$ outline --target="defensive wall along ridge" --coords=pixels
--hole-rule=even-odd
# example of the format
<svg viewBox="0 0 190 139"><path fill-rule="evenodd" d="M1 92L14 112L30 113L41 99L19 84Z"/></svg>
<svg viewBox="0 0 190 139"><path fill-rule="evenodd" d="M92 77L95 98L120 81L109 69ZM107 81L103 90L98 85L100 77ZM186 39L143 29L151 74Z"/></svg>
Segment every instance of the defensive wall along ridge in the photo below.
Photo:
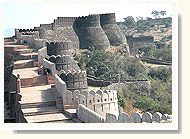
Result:
<svg viewBox="0 0 190 139"><path fill-rule="evenodd" d="M105 117L105 114L108 112L112 113L117 116L118 116L118 112L117 95L117 91L113 90L106 90L102 91L102 90L95 91L91 90L92 91L83 90L81 91L77 90L71 91L67 90L67 85L56 73L55 78L55 86L58 92L62 97L63 101L63 105L77 105L82 104L84 105L95 112Z"/></svg>
<svg viewBox="0 0 190 139"><path fill-rule="evenodd" d="M84 49L88 49L89 46L93 46L97 49L105 50L111 45L127 45L127 41L124 35L116 24L115 15L114 13L107 13L109 14L82 16L84 17L59 17L55 19L53 23L49 24L41 24L40 27L34 27L34 29L15 29L15 36L19 41L20 45L26 43L39 49L38 52L38 60L39 64L46 68L50 70L52 75L55 76L55 88L60 96L59 101L63 101L60 104L63 109L66 105L78 107L77 112L78 118L84 122L105 122L109 123L110 122L128 123L155 122L153 121L159 122L164 119L164 116L159 113L153 114L148 113L142 115L138 113L134 113L129 117L126 113L119 114L118 105L117 95L117 91L113 90L109 90L87 91L88 87L87 80L87 76L85 71L81 71L79 67L75 62L73 56L79 48ZM167 115L165 115L165 119L169 119Z"/></svg>
<svg viewBox="0 0 190 139"><path fill-rule="evenodd" d="M32 38L34 38L32 45L34 44L34 40L37 45L41 43L44 47L44 44L42 40L45 40L49 42L57 41L58 42L62 41L63 42L71 42L73 43L73 47L76 51L80 48L82 49L86 49L90 46L95 46L95 48L104 50L110 46L110 44L116 46L123 44L127 45L127 42L125 36L116 23L115 14L116 13L109 13L107 14L101 14L91 15L79 17L57 17L57 19L55 19L53 23L49 24L42 24L41 23L39 27L34 27L34 29L15 29L15 31L16 37L20 39L21 43L30 41L31 38L27 38L26 36L29 35L33 35Z"/></svg>
<svg viewBox="0 0 190 139"><path fill-rule="evenodd" d="M156 112L153 114L152 114L149 112L145 112L143 115L137 112L131 114L131 116L130 116L126 113L125 112L121 113L117 116L111 113L106 113L105 117L104 117L101 115L88 108L88 107L82 104L79 104L78 110L77 113L79 119L84 122L89 123L171 123L172 119L171 120L171 115L165 114L162 115L161 113L157 112Z"/></svg>
<svg viewBox="0 0 190 139"><path fill-rule="evenodd" d="M161 113L157 112L153 114L149 112L144 112L146 113L141 114L137 112L131 114L131 116L130 116L126 113L125 112L119 113L118 106L117 91L115 90L103 90L93 91L95 90L87 91L82 91L76 90L73 92L67 90L67 86L65 82L57 75L55 75L55 86L58 92L61 96L63 101L63 105L74 105L78 107L77 110L77 115L80 120L87 123L169 123L173 120L172 119L171 115L165 114L162 115Z"/></svg>

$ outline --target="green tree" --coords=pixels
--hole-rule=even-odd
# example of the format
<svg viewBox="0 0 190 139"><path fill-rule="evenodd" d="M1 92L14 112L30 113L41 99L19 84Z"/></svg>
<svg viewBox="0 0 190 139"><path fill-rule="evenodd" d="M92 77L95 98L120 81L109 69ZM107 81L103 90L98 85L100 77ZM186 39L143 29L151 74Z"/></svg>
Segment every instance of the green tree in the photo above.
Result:
<svg viewBox="0 0 190 139"><path fill-rule="evenodd" d="M124 108L125 108L126 104L126 100L122 94L123 93L119 92L117 93L118 101L118 105Z"/></svg>
<svg viewBox="0 0 190 139"><path fill-rule="evenodd" d="M127 67L125 68L126 72L129 76L131 76L136 79L143 79L141 77L144 75L146 75L146 69L144 65L140 63L139 59L133 58L131 58L130 61L127 62Z"/></svg>
<svg viewBox="0 0 190 139"><path fill-rule="evenodd" d="M161 11L158 13L162 16L165 16L166 15L166 11Z"/></svg>
<svg viewBox="0 0 190 139"><path fill-rule="evenodd" d="M170 48L166 48L162 49L158 49L158 50L153 53L155 54L153 54L156 59L159 59L167 61L172 61L172 49Z"/></svg>
<svg viewBox="0 0 190 139"><path fill-rule="evenodd" d="M153 58L153 55L156 50L156 45L151 43L146 43L142 45L139 49L140 51L144 52L144 56L143 54L144 57Z"/></svg>
<svg viewBox="0 0 190 139"><path fill-rule="evenodd" d="M159 104L150 97L144 96L139 96L136 101L136 102L133 103L133 107L140 109L144 112L149 112L153 113L157 111L159 108Z"/></svg>
<svg viewBox="0 0 190 139"><path fill-rule="evenodd" d="M125 25L130 28L133 27L134 27L135 21L133 17L131 16L127 16L129 17L124 18L124 25Z"/></svg>
<svg viewBox="0 0 190 139"><path fill-rule="evenodd" d="M168 79L169 81L170 76L171 78L172 73L171 69L165 68L158 68L156 69L151 69L149 73L147 74L150 76L152 77L150 78L154 78L157 79L155 78L162 80L166 82Z"/></svg>
<svg viewBox="0 0 190 139"><path fill-rule="evenodd" d="M159 18L160 16L159 15L160 13L159 12L155 10L156 11L152 11L152 13L150 14L152 14L154 18Z"/></svg>

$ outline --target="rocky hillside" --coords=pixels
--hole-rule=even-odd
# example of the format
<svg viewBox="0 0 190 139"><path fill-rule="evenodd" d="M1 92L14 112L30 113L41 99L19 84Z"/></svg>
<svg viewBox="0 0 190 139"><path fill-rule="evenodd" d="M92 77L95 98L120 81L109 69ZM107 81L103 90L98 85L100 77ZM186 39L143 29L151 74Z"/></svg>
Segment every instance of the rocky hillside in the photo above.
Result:
<svg viewBox="0 0 190 139"><path fill-rule="evenodd" d="M166 47L171 47L172 41L172 19L171 17L163 18L151 19L153 18L144 19L146 20L142 19L137 21L135 21L133 17L129 16L127 18L123 18L126 20L123 22L119 22L118 24L121 29L125 34L125 35L129 36L133 35L134 37L143 36L154 36L154 40L160 43L165 44Z"/></svg>

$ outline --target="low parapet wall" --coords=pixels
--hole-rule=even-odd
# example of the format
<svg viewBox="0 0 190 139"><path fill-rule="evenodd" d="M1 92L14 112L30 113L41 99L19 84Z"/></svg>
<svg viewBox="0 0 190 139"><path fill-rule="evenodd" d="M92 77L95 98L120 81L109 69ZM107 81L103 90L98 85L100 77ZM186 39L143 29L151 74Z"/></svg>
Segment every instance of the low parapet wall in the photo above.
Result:
<svg viewBox="0 0 190 139"><path fill-rule="evenodd" d="M43 67L49 69L51 71L52 75L53 75L57 74L57 70L56 69L55 64L49 61L44 58L43 57L42 63Z"/></svg>
<svg viewBox="0 0 190 139"><path fill-rule="evenodd" d="M97 80L93 78L87 77L87 81L88 85L98 87L104 87L109 85L112 83L110 81L98 80Z"/></svg>
<svg viewBox="0 0 190 139"><path fill-rule="evenodd" d="M45 42L47 42L43 39L34 39L34 42L35 48L39 49L44 47L45 49Z"/></svg>
<svg viewBox="0 0 190 139"><path fill-rule="evenodd" d="M118 116L119 113L118 108L117 91L113 90L103 90L105 91L100 90L96 91L96 92L92 90L90 92L86 91L81 91L75 90L74 92L68 91L65 83L56 73L55 77L55 80L56 88L61 95L63 99L63 105L74 105L79 106L77 105L82 104L84 105L93 111L97 112L99 114L104 117L105 117L107 112L112 113L117 116Z"/></svg>
<svg viewBox="0 0 190 139"><path fill-rule="evenodd" d="M109 113L106 113L106 117L105 118L100 115L97 113L91 110L87 107L83 106L85 105L80 104L78 108L77 114L79 119L84 122L89 123L171 123L172 121L172 116L167 114L162 114L158 112L156 112L152 115L151 113L147 112L145 112L142 116L140 113L136 112L131 114L131 116L130 116L126 113L120 113L118 117L113 114Z"/></svg>
<svg viewBox="0 0 190 139"><path fill-rule="evenodd" d="M103 117L99 114L91 110L85 106L80 104L78 108L77 115L80 120L86 123L104 123L105 119L104 117Z"/></svg>
<svg viewBox="0 0 190 139"><path fill-rule="evenodd" d="M65 98L65 94L67 93L65 93L67 89L66 87L66 83L56 74L55 75L55 86L58 92L62 97L63 98Z"/></svg>
<svg viewBox="0 0 190 139"><path fill-rule="evenodd" d="M48 48L44 47L38 50L38 61L41 65L43 60L47 55L47 49Z"/></svg>

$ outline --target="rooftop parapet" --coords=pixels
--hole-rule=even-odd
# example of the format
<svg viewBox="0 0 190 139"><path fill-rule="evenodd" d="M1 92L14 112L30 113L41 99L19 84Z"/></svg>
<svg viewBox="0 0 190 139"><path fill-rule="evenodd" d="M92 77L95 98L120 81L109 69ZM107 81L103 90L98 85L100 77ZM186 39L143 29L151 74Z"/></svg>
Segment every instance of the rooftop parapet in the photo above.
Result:
<svg viewBox="0 0 190 139"><path fill-rule="evenodd" d="M40 29L51 30L52 30L52 24L40 24Z"/></svg>
<svg viewBox="0 0 190 139"><path fill-rule="evenodd" d="M74 23L76 19L76 17L56 17L58 18L54 20L53 26L56 27L60 27L69 26L73 26Z"/></svg>
<svg viewBox="0 0 190 139"><path fill-rule="evenodd" d="M76 26L79 27L83 27L96 26L100 26L100 15L96 14L92 15L91 15L79 17L76 19Z"/></svg>
<svg viewBox="0 0 190 139"><path fill-rule="evenodd" d="M17 30L21 33L30 32L35 32L37 30L33 29L15 29Z"/></svg>
<svg viewBox="0 0 190 139"><path fill-rule="evenodd" d="M73 45L73 43L71 42L46 42L47 52L47 53L49 56L54 55L59 55L57 54L63 55L65 51L68 51L74 48Z"/></svg>
<svg viewBox="0 0 190 139"><path fill-rule="evenodd" d="M116 24L116 22L115 13L107 13L105 14L101 14L100 17L100 21L101 25L106 24Z"/></svg>

